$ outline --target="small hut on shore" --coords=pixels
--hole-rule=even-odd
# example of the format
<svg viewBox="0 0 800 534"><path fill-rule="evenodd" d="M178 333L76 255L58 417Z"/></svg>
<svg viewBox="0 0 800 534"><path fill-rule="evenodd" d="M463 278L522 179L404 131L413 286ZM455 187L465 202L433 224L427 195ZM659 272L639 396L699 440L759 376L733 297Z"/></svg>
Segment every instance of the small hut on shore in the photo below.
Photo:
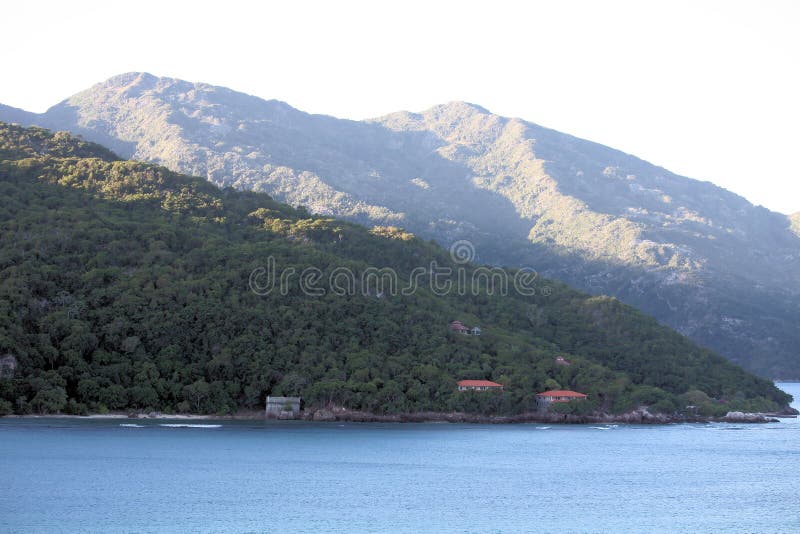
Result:
<svg viewBox="0 0 800 534"><path fill-rule="evenodd" d="M271 418L292 419L299 415L301 407L301 397L288 397L268 396L266 400L266 417Z"/></svg>

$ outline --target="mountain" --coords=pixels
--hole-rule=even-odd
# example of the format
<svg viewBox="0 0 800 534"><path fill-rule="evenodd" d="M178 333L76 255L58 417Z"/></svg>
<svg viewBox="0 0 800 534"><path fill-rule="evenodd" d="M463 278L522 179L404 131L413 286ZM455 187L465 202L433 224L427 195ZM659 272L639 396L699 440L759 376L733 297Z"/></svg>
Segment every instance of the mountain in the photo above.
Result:
<svg viewBox="0 0 800 534"><path fill-rule="evenodd" d="M800 212L799 212L792 215L790 215L790 221L791 227L794 232L800 236Z"/></svg>
<svg viewBox="0 0 800 534"><path fill-rule="evenodd" d="M380 413L459 410L481 413L520 413L535 408L535 393L546 388L571 387L591 394L584 408L621 412L645 404L655 411L673 412L693 403L705 413L718 414L730 409L763 410L785 407L790 398L769 381L754 376L613 298L584 295L556 282L533 280L502 293L476 272L518 280L519 272L474 266L396 227L366 227L319 216L277 202L264 194L216 188L204 179L185 176L154 165L122 160L106 149L66 134L0 124L0 229L0 412L72 412L130 409L222 413L263 406L265 395L301 395L309 407L331 404ZM502 394L458 393L456 379L493 379L507 386ZM422 265L453 270L434 284L414 274ZM454 333L448 324L456 318L484 329L480 337ZM383 277L394 274L396 281L417 281L400 291ZM558 364L556 356L566 356L571 365ZM279 280L271 288L269 271Z"/></svg>
<svg viewBox="0 0 800 534"><path fill-rule="evenodd" d="M5 122L26 124L27 123L36 122L39 117L37 114L29 112L16 108L0 104L0 115Z"/></svg>
<svg viewBox="0 0 800 534"><path fill-rule="evenodd" d="M316 212L365 224L396 225L446 246L468 239L479 262L531 268L590 293L612 295L648 313L699 343L766 377L800 378L800 297L800 238L788 228L786 216L771 212L710 183L682 177L622 152L520 120L496 116L478 106L457 101L419 113L402 112L363 122L306 114L280 101L267 101L223 88L135 72L114 77L64 101L43 114L20 122L67 130L106 145L123 156L162 164L176 171L203 176L216 185L266 192L278 200Z"/></svg>

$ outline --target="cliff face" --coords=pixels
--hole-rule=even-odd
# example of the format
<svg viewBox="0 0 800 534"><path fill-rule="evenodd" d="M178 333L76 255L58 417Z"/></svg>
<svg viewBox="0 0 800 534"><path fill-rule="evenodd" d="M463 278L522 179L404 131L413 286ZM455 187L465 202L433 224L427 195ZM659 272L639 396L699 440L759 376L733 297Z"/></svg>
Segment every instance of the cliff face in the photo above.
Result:
<svg viewBox="0 0 800 534"><path fill-rule="evenodd" d="M365 224L396 224L446 245L465 238L475 245L476 259L488 263L530 267L592 293L616 296L752 370L771 377L800 378L800 334L795 327L800 319L800 242L796 215L792 232L784 216L753 205L742 198L712 184L681 177L629 155L521 120L496 116L478 106L455 101L420 113L399 112L362 123L303 113L282 102L269 101L217 87L132 72L112 78L62 102L39 117L22 117L22 121L71 131L107 145L121 155L160 163L180 172L204 176L217 185L267 192L279 200Z"/></svg>

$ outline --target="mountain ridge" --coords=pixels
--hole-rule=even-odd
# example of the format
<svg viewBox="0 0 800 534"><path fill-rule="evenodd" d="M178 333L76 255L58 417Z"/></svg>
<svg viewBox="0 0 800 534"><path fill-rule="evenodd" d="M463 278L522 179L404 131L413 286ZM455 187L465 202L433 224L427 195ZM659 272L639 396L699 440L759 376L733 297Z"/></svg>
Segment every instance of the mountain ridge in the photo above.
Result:
<svg viewBox="0 0 800 534"><path fill-rule="evenodd" d="M788 217L754 206L741 197L712 184L679 176L628 154L518 119L495 116L477 105L454 101L419 113L399 112L359 122L303 113L280 101L269 101L223 88L130 72L101 83L57 105L38 118L43 126L68 130L104 144L124 156L156 162L183 173L205 176L216 185L267 192L279 200L308 207L312 212L346 218L364 224L395 224L445 245L461 240L471 240L478 260L499 265L527 266L589 292L616 296L751 369L771 377L800 377L799 336L793 329L800 317L796 298L800 284L800 243Z"/></svg>

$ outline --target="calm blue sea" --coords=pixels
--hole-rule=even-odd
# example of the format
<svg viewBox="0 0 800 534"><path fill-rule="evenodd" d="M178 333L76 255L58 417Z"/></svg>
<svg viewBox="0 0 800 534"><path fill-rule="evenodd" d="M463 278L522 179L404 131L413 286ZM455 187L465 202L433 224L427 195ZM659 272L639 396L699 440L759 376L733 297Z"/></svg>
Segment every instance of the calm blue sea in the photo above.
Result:
<svg viewBox="0 0 800 534"><path fill-rule="evenodd" d="M560 532L800 532L800 422L791 418L772 425L700 424L657 426L596 425L592 426L308 423L209 421L220 426L187 428L157 421L35 419L0 419L0 532L518 532L525 531ZM800 383L779 385L800 400Z"/></svg>

